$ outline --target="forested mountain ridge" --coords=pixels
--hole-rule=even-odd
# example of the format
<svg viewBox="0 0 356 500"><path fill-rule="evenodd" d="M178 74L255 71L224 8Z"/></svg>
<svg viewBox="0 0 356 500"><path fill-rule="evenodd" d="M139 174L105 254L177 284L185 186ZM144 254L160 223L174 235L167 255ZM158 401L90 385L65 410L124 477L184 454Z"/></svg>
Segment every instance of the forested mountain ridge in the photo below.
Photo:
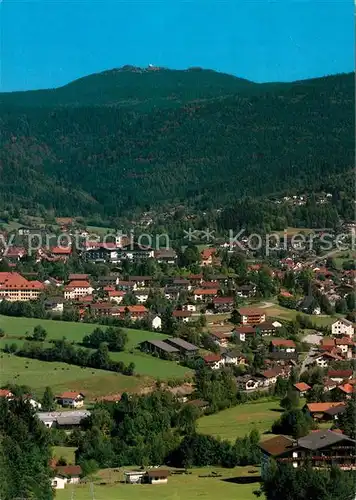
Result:
<svg viewBox="0 0 356 500"><path fill-rule="evenodd" d="M157 85L148 87L137 83L139 106L135 103L122 107L111 105L107 98L112 88L108 82L125 77L141 79L144 75L131 69L119 72L108 72L83 78L65 87L79 101L84 96L81 106L68 100L68 105L50 105L47 101L41 106L37 98L29 105L32 93L23 93L20 100L13 94L0 94L0 126L2 130L0 160L0 192L2 203L28 207L41 205L63 215L83 215L95 212L113 216L136 207L158 206L162 203L179 203L188 200L210 207L232 203L247 196L258 197L293 189L301 191L321 190L327 187L331 178L341 185L335 189L349 189L349 185L343 186L354 165L354 82L352 73L287 84L255 84L226 75L204 70L147 72L151 82L157 81ZM128 92L135 92L135 86L115 86L115 103L127 100ZM167 105L174 84L179 96L173 105ZM95 84L101 82L95 94Z"/></svg>

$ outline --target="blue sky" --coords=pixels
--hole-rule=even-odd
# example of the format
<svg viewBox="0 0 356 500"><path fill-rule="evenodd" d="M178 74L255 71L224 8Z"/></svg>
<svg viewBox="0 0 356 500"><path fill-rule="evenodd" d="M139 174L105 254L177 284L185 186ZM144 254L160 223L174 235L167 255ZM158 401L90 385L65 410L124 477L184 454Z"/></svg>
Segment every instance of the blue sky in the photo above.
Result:
<svg viewBox="0 0 356 500"><path fill-rule="evenodd" d="M215 0L193 1L171 0L153 1L137 0L117 1L37 0L2 0L0 7L1 39L1 91L45 88L59 86L84 75L127 64L146 66L150 63L179 69L191 66L200 66L226 72L256 81L287 81L354 70L354 29L353 0L320 1L316 0Z"/></svg>

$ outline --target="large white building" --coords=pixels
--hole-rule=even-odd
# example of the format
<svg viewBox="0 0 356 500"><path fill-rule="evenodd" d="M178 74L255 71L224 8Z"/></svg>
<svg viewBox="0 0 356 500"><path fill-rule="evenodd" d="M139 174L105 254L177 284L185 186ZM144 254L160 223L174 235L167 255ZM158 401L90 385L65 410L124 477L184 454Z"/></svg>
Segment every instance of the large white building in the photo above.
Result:
<svg viewBox="0 0 356 500"><path fill-rule="evenodd" d="M355 332L354 333L354 328L353 323L346 319L342 318L334 322L331 326L332 335L342 337L347 336L351 338L352 338Z"/></svg>

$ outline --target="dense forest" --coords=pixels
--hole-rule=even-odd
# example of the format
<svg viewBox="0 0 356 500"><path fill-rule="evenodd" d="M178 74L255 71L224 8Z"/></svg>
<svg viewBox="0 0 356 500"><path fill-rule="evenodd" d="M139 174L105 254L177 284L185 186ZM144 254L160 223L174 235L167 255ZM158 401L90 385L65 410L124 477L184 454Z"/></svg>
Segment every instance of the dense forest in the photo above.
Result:
<svg viewBox="0 0 356 500"><path fill-rule="evenodd" d="M42 206L61 215L87 215L95 213L114 217L140 206L144 210L167 203L192 203L201 209L230 205L249 197L253 199L291 192L332 190L341 192L347 200L352 198L350 178L354 162L354 97L352 73L286 84L257 84L216 72L196 69L184 71L143 71L131 66L83 78L59 89L43 91L0 94L0 126L2 131L0 158L0 192L2 205L31 209ZM339 200L338 208L343 217L350 213L350 205Z"/></svg>

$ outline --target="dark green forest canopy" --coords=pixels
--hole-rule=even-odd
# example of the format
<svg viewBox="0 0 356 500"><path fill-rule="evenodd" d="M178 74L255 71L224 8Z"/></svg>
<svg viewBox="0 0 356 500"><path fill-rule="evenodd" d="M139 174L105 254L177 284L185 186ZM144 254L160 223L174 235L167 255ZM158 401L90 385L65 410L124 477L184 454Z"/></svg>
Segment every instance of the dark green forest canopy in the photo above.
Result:
<svg viewBox="0 0 356 500"><path fill-rule="evenodd" d="M135 207L157 206L189 201L199 207L213 208L224 204L230 205L246 197L256 198L290 191L309 192L330 189L352 191L349 181L354 163L354 95L353 74L346 74L287 84L257 84L216 72L196 69L187 71L141 71L136 68L128 67L83 78L59 89L42 91L0 94L1 149L0 154L0 193L2 206L10 204L26 208L42 206L62 215L87 215L95 212L107 216L116 216Z"/></svg>

